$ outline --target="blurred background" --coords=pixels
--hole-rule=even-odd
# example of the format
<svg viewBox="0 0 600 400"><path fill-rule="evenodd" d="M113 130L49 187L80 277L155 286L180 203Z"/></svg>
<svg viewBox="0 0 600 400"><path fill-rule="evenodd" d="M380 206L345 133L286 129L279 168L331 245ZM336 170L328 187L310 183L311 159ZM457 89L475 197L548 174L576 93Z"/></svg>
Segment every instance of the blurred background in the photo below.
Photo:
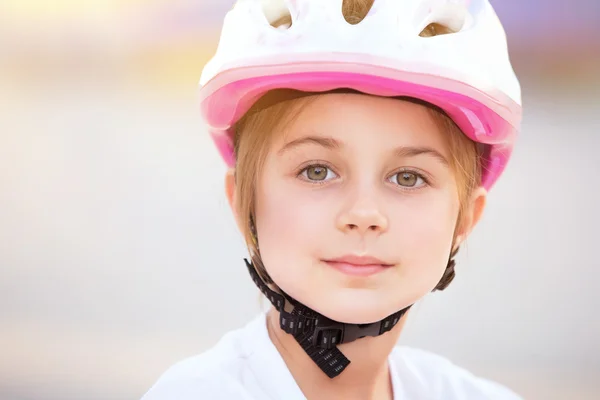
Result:
<svg viewBox="0 0 600 400"><path fill-rule="evenodd" d="M234 0L3 0L0 4L0 400L136 399L140 397L170 364L209 348L226 331L243 325L259 311L257 292L243 268L244 249L222 191L225 168L205 131L197 109L197 84L202 66L215 51L222 19ZM600 297L596 292L600 278L598 252L600 144L600 3L596 0L491 0L507 30L512 60L522 83L525 110L523 132L507 172L491 193L486 215L459 257L458 278L447 291L428 296L412 315L401 343L436 351L480 375L497 380L530 399L600 399Z"/></svg>

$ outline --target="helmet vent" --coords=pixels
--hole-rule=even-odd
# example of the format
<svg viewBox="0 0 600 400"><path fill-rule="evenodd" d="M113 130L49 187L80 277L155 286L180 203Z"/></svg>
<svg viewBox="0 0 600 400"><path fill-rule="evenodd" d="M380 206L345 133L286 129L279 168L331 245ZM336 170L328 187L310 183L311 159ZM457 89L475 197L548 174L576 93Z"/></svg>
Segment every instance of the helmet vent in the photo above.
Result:
<svg viewBox="0 0 600 400"><path fill-rule="evenodd" d="M367 15L373 6L374 0L342 0L342 13L346 22L352 25L355 25L361 22Z"/></svg>
<svg viewBox="0 0 600 400"><path fill-rule="evenodd" d="M431 37L443 35L448 34L455 33L457 32L444 25L436 22L430 23L420 32L419 37Z"/></svg>
<svg viewBox="0 0 600 400"><path fill-rule="evenodd" d="M290 10L285 0L261 0L262 6L262 10L267 20L271 26L275 28L284 30L289 29L292 25L292 18Z"/></svg>
<svg viewBox="0 0 600 400"><path fill-rule="evenodd" d="M419 34L420 37L431 37L455 33L459 32L464 29L467 24L468 26L469 13L464 4L454 3L446 3L433 8L422 22L420 26L422 27Z"/></svg>

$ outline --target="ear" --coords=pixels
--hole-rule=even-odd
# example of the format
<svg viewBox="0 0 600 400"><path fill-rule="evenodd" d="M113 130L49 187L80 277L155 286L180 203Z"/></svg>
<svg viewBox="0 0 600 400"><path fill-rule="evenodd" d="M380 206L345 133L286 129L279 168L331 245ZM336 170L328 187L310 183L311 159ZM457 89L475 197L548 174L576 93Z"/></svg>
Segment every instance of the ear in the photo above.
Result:
<svg viewBox="0 0 600 400"><path fill-rule="evenodd" d="M231 168L227 170L225 177L225 193L229 204L239 229L242 231L241 228L240 218L238 212L238 200L236 194L236 190L235 169Z"/></svg>
<svg viewBox="0 0 600 400"><path fill-rule="evenodd" d="M487 190L481 186L474 190L469 200L469 202L465 212L458 224L458 230L455 241L454 249L464 242L473 229L481 219L487 200Z"/></svg>

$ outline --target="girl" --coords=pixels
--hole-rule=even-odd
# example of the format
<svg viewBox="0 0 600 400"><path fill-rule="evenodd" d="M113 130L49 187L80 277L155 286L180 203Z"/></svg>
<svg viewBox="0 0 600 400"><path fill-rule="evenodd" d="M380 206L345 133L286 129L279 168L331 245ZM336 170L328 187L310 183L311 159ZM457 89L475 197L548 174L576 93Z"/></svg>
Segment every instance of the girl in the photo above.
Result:
<svg viewBox="0 0 600 400"><path fill-rule="evenodd" d="M210 351L175 365L161 377L143 399L517 399L516 395L504 387L475 376L434 354L395 345L412 305L433 290L443 290L454 279L454 256L482 214L488 191L504 169L511 152L521 119L520 88L508 58L504 30L487 0L240 0L226 17L218 52L205 68L201 81L202 114L221 153L231 168L226 176L226 194L251 253L246 270L273 307L243 328L228 334Z"/></svg>

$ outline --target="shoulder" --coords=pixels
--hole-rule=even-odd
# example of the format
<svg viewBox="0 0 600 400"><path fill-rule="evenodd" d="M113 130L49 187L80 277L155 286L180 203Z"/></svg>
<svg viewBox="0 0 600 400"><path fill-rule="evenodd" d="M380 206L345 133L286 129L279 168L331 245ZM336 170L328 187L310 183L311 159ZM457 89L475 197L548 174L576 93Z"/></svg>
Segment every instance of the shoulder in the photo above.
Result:
<svg viewBox="0 0 600 400"><path fill-rule="evenodd" d="M175 364L165 371L150 389L142 398L142 400L166 400L170 399L187 400L203 398L218 399L238 399L242 400L246 398L245 389L242 384L241 379L249 368L248 361L252 355L252 349L245 345L244 335L248 333L241 330L236 330L226 334L215 346L203 353L183 360Z"/></svg>
<svg viewBox="0 0 600 400"><path fill-rule="evenodd" d="M236 358L225 359L221 357L222 350L218 346L202 354L183 360L170 367L167 371L163 373L157 381L142 398L142 400L157 400L178 399L183 400L205 398L215 399L244 398L238 394L240 388L236 387L237 383L233 376L227 373L230 369L236 367Z"/></svg>
<svg viewBox="0 0 600 400"><path fill-rule="evenodd" d="M443 399L452 400L464 399L466 400L475 399L500 400L522 400L519 396L507 388L495 382L476 376L470 372L456 365L446 358L424 350L402 346L397 346L391 354L391 360L401 382L402 389L406 392L407 397L412 398Z"/></svg>

